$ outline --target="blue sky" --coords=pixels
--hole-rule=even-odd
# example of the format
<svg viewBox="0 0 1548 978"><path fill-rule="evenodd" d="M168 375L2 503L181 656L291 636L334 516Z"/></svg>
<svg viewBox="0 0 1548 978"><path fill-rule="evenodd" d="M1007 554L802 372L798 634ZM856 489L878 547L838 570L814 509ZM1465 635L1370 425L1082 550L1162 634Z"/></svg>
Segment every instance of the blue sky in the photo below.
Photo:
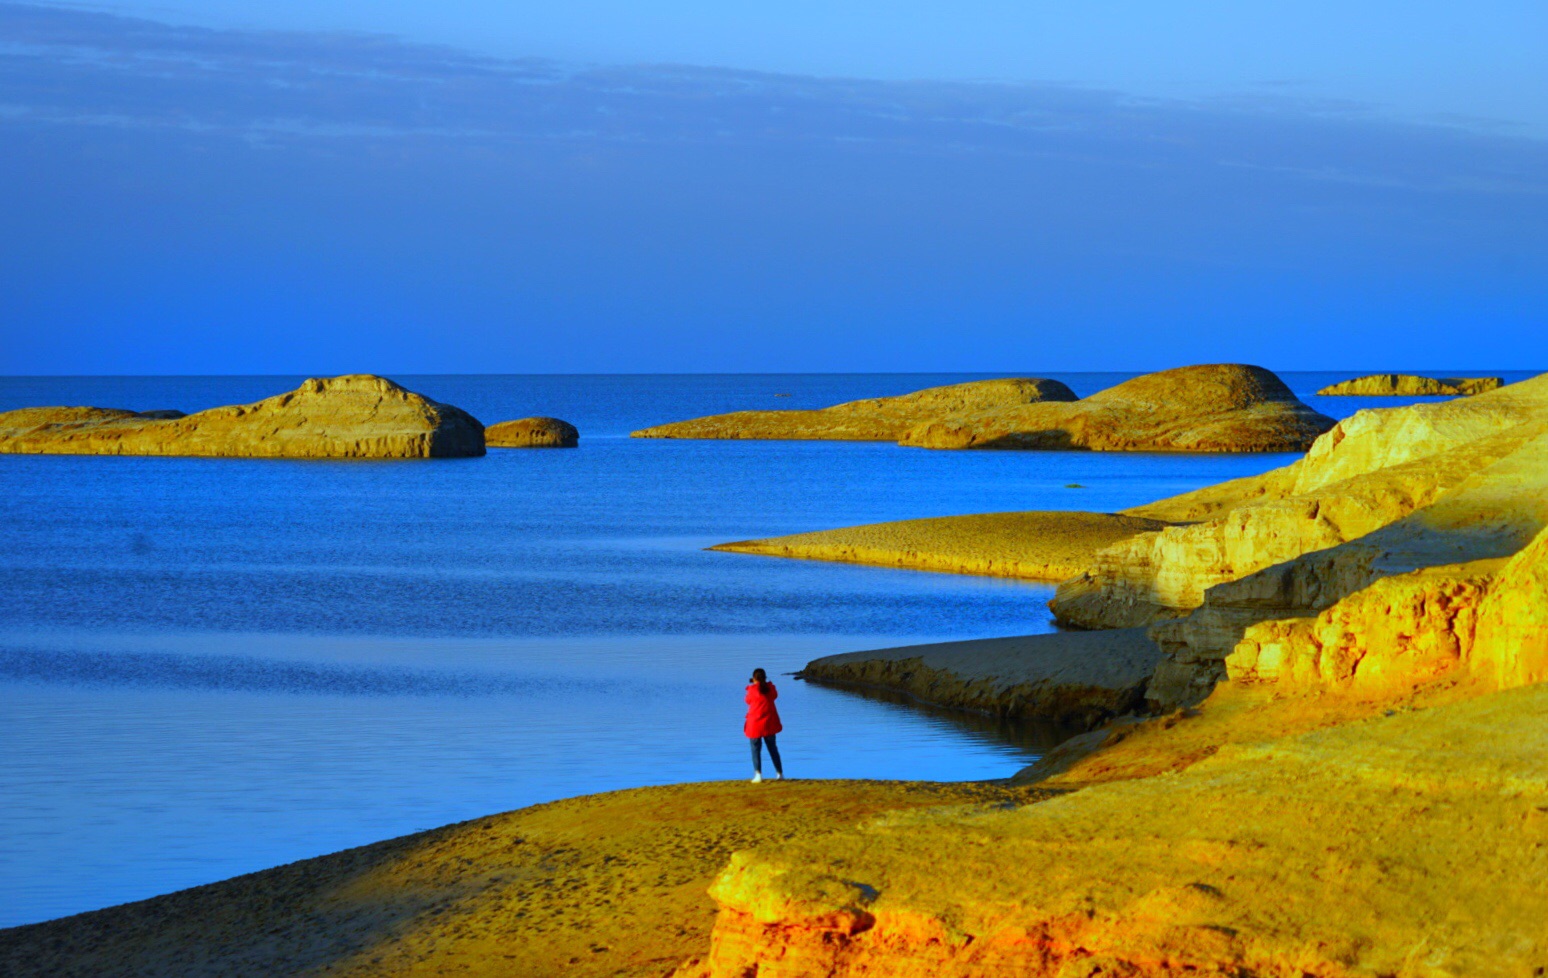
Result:
<svg viewBox="0 0 1548 978"><path fill-rule="evenodd" d="M1548 7L1519 4L1137 3L1033 4L528 4L165 1L100 7L0 5L0 373L117 373L1148 369L1207 360L1248 360L1283 369L1548 368L1548 58Z"/></svg>

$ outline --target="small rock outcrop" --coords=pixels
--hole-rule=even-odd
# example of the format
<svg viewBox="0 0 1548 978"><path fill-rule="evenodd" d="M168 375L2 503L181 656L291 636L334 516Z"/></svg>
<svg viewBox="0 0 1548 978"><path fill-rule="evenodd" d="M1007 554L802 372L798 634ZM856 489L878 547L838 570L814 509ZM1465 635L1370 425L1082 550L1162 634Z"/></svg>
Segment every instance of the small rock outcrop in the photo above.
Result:
<svg viewBox="0 0 1548 978"><path fill-rule="evenodd" d="M187 415L171 411L137 412L87 407L27 408L0 414L0 453L84 454L317 458L416 458L484 455L483 426L460 408L435 402L374 374L310 379L293 391L250 404L220 407Z"/></svg>
<svg viewBox="0 0 1548 978"><path fill-rule="evenodd" d="M1317 392L1319 396L1467 396L1485 393L1499 388L1504 384L1501 377L1451 378L1438 378L1401 374L1374 374L1353 379L1325 387Z"/></svg>
<svg viewBox="0 0 1548 978"><path fill-rule="evenodd" d="M562 448L577 447L580 433L572 424L555 418L539 416L498 423L485 428L485 442L488 447L515 448L556 447Z"/></svg>
<svg viewBox="0 0 1548 978"><path fill-rule="evenodd" d="M810 662L799 675L804 679L835 685L882 689L905 693L929 703L1008 717L1048 722L1070 730L1084 731L1143 706L1147 682L1162 654L1143 628L1094 632L1076 632L951 642L826 656Z"/></svg>
<svg viewBox="0 0 1548 978"><path fill-rule="evenodd" d="M899 444L930 448L1080 449L1106 451L1263 452L1304 451L1335 422L1302 403L1276 375L1262 368L1236 364L1188 366L1142 376L1074 402L1014 405L934 419L909 429Z"/></svg>
<svg viewBox="0 0 1548 978"><path fill-rule="evenodd" d="M1065 384L1052 380L1033 378L1006 378L930 388L904 395L853 401L818 410L766 410L733 412L651 427L634 432L632 437L647 438L896 441L907 429L930 419L1012 405L1077 400L1076 396Z"/></svg>
<svg viewBox="0 0 1548 978"><path fill-rule="evenodd" d="M1162 529L1171 524L1159 520L1114 514L1067 511L1026 511L941 517L874 524L715 545L710 550L1046 581L1061 581L1087 569L1099 551L1140 534Z"/></svg>

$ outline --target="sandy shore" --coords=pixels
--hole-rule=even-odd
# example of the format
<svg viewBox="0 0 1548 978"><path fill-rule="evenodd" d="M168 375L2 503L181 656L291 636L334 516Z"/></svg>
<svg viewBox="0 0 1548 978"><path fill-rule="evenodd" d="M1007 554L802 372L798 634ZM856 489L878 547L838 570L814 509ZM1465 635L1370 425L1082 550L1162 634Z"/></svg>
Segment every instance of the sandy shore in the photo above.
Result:
<svg viewBox="0 0 1548 978"><path fill-rule="evenodd" d="M716 913L707 888L735 851L850 827L883 812L947 805L1019 804L1040 796L1040 791L992 785L852 781L791 781L755 785L727 782L649 788L570 799L435 829L132 904L0 932L0 973L10 978L111 978L117 976L467 975L472 976L662 976L707 945Z"/></svg>

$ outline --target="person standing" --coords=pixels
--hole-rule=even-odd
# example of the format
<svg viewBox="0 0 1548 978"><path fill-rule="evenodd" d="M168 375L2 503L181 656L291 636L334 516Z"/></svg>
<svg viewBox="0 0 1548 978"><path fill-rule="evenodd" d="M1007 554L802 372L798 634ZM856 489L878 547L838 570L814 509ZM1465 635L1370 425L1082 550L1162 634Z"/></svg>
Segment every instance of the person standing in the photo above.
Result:
<svg viewBox="0 0 1548 978"><path fill-rule="evenodd" d="M762 782L761 762L762 746L766 745L775 770L775 779L783 779L782 764L775 737L783 728L774 702L778 695L775 685L767 680L765 669L759 668L753 670L744 698L748 706L744 727L744 734L749 740L754 772L751 783Z"/></svg>

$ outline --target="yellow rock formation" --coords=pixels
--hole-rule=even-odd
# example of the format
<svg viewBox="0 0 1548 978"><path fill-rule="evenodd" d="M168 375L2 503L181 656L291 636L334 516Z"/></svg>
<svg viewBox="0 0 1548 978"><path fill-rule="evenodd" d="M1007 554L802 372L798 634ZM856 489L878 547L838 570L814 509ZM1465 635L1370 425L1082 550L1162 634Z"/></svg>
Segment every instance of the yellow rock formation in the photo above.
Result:
<svg viewBox="0 0 1548 978"><path fill-rule="evenodd" d="M1393 709L1342 716L1332 728L1255 739L1238 734L1307 723L1271 706L1258 708L1268 718L1232 717L1238 736L1225 736L1208 718L1159 721L1086 757L1044 785L1079 790L1022 807L934 809L878 818L856 828L737 853L711 889L721 909L709 952L681 968L679 976L789 978L1021 975L1032 976L1529 976L1548 965L1548 787L1542 759L1548 755L1548 687L1538 686L1457 702L1392 704Z"/></svg>
<svg viewBox="0 0 1548 978"><path fill-rule="evenodd" d="M374 375L350 375L308 380L296 390L251 404L220 407L184 416L177 412L157 411L144 413L94 408L31 408L0 414L0 453L21 453L332 458L402 458L484 455L483 429L477 420L456 407L438 403Z"/></svg>
<svg viewBox="0 0 1548 978"><path fill-rule="evenodd" d="M1077 400L1072 390L1058 381L1030 378L1007 378L931 388L899 396L853 401L818 410L774 410L734 412L656 426L633 432L633 438L767 439L895 441L911 427L929 419L1035 402Z"/></svg>
<svg viewBox="0 0 1548 978"><path fill-rule="evenodd" d="M1164 708L1199 700L1229 670L1225 660L1244 640L1262 642L1262 634L1248 634L1257 623L1315 617L1326 612L1363 636L1350 640L1337 656L1347 661L1363 657L1363 643L1380 643L1388 628L1402 641L1415 634L1397 623L1412 616L1412 629L1431 629L1447 615L1462 615L1458 627L1475 613L1483 582L1503 559L1523 549L1548 523L1548 426L1529 423L1470 446L1480 467L1423 507L1386 526L1343 543L1297 557L1208 589L1201 606L1183 618L1154 625L1150 632L1167 655L1153 676L1147 695ZM1279 625L1290 637L1310 634L1302 626ZM1394 467L1406 472L1427 464L1418 460ZM1444 471L1444 458L1428 460L1436 471ZM1329 675L1340 675L1341 667L1328 660ZM1324 633L1335 626L1332 619L1318 628Z"/></svg>
<svg viewBox="0 0 1548 978"><path fill-rule="evenodd" d="M1178 704L1203 694L1224 673L1223 660L1251 623L1275 618L1313 616L1382 575L1513 554L1542 526L1538 505L1548 474L1548 375L1462 401L1359 412L1319 438L1305 458L1280 470L1132 510L1130 514L1196 522L1136 536L1100 552L1086 572L1062 584L1051 606L1061 623L1087 628L1128 627L1159 621L1154 634L1175 661L1160 668L1158 689L1175 688L1161 703Z"/></svg>
<svg viewBox="0 0 1548 978"><path fill-rule="evenodd" d="M827 656L808 663L800 675L805 679L844 686L871 687L903 692L930 703L1005 716L1045 721L1072 730L1083 730L1143 707L1147 683L1162 654L1143 628L1094 632L1061 633L931 644Z"/></svg>
<svg viewBox="0 0 1548 978"><path fill-rule="evenodd" d="M911 428L899 443L930 448L1084 449L1106 451L1271 452L1306 450L1316 437L1333 426L1333 421L1301 403L1276 375L1262 368L1233 364L1182 367L1139 377L1072 403L1016 405L945 417Z"/></svg>
<svg viewBox="0 0 1548 978"><path fill-rule="evenodd" d="M578 430L572 425L560 419L539 416L498 423L484 428L485 443L489 447L512 448L539 447L577 447L579 438Z"/></svg>
<svg viewBox="0 0 1548 978"><path fill-rule="evenodd" d="M1500 377L1454 378L1436 378L1399 374L1375 374L1349 380L1325 387L1317 392L1320 396L1441 396L1474 395L1498 389L1504 383Z"/></svg>
<svg viewBox="0 0 1548 978"><path fill-rule="evenodd" d="M1063 581L1089 567L1098 551L1139 534L1167 527L1165 522L1140 517L1072 511L1031 511L942 517L875 524L716 545L712 550L1048 581Z"/></svg>

